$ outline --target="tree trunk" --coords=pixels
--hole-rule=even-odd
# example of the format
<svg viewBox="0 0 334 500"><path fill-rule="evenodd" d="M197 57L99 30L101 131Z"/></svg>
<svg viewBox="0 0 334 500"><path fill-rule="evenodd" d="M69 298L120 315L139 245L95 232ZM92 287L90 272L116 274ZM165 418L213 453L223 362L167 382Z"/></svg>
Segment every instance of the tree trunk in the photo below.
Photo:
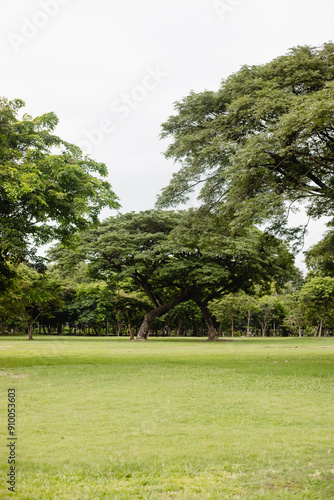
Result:
<svg viewBox="0 0 334 500"><path fill-rule="evenodd" d="M263 323L261 323L261 332L263 338L265 336L266 328L267 323L265 322Z"/></svg>
<svg viewBox="0 0 334 500"><path fill-rule="evenodd" d="M29 340L33 340L33 336L32 336L33 334L34 324L30 324L28 327L28 338Z"/></svg>
<svg viewBox="0 0 334 500"><path fill-rule="evenodd" d="M121 327L119 322L117 318L116 317L117 331L117 336L120 336L121 331Z"/></svg>
<svg viewBox="0 0 334 500"><path fill-rule="evenodd" d="M323 321L321 318L319 326L319 332L318 336L321 337L322 333Z"/></svg>
<svg viewBox="0 0 334 500"><path fill-rule="evenodd" d="M234 317L232 317L231 320L231 337L234 337Z"/></svg>
<svg viewBox="0 0 334 500"><path fill-rule="evenodd" d="M128 326L130 337L130 341L133 341L135 338L134 334L132 330L130 321L128 309L125 308L127 318L128 322Z"/></svg>
<svg viewBox="0 0 334 500"><path fill-rule="evenodd" d="M176 336L179 337L182 333L182 322L183 321L179 320L178 325L176 329Z"/></svg>
<svg viewBox="0 0 334 500"><path fill-rule="evenodd" d="M184 301L188 300L187 294L189 290L184 290L180 296L172 301L154 308L154 309L147 313L137 333L136 340L147 340L149 334L150 326L153 320L164 314L177 305Z"/></svg>
<svg viewBox="0 0 334 500"><path fill-rule="evenodd" d="M216 331L214 326L212 317L206 303L202 303L196 302L202 313L207 327L208 329L208 336L207 341L213 341L218 340L217 332Z"/></svg>
<svg viewBox="0 0 334 500"><path fill-rule="evenodd" d="M247 337L251 336L250 335L250 326L251 312L249 311L247 311Z"/></svg>

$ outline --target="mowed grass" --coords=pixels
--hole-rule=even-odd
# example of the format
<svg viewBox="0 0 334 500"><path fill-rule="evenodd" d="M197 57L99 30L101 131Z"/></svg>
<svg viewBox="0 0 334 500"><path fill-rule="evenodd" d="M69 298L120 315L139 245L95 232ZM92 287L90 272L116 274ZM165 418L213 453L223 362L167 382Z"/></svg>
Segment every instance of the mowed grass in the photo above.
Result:
<svg viewBox="0 0 334 500"><path fill-rule="evenodd" d="M42 336L31 342L22 337L0 337L0 412L1 432L0 451L1 477L0 498L30 499L204 499L334 499L333 431L334 427L333 369L334 339L281 339L237 339L232 342L207 343L202 339L151 339L147 342L130 343L126 338L71 338ZM15 495L7 491L7 390L13 386L17 394L17 481Z"/></svg>

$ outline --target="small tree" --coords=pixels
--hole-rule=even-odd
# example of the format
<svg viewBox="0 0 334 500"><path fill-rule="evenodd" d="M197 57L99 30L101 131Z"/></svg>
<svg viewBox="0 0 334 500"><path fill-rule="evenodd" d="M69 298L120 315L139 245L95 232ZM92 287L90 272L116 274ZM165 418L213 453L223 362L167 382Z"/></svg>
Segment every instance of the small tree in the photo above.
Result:
<svg viewBox="0 0 334 500"><path fill-rule="evenodd" d="M285 295L283 298L283 301L285 312L284 324L288 327L290 327L293 331L297 330L300 338L302 335L302 330L305 323L305 317L306 309L305 302L303 301L299 292L295 291L294 293Z"/></svg>
<svg viewBox="0 0 334 500"><path fill-rule="evenodd" d="M248 338L250 335L250 325L251 319L258 311L258 303L256 297L249 295L244 292L239 292L239 311L240 317L246 318L247 323L246 330L246 334Z"/></svg>
<svg viewBox="0 0 334 500"><path fill-rule="evenodd" d="M259 298L257 304L258 302L258 307L257 318L261 326L261 333L263 337L265 337L268 324L274 317L274 313L277 301L277 297L270 295L266 295Z"/></svg>
<svg viewBox="0 0 334 500"><path fill-rule="evenodd" d="M0 314L5 315L13 321L19 321L28 331L29 340L33 340L33 332L35 324L41 315L48 316L52 316L52 307L56 305L60 309L63 303L61 299L61 285L50 273L40 273L24 264L20 264L17 269L17 275L11 285L10 289L2 296Z"/></svg>
<svg viewBox="0 0 334 500"><path fill-rule="evenodd" d="M300 293L301 299L304 303L306 308L306 318L315 328L315 337L317 334L321 337L323 328L325 327L327 331L334 326L334 278L328 277L314 277L303 286Z"/></svg>
<svg viewBox="0 0 334 500"><path fill-rule="evenodd" d="M241 307L241 298L240 294L228 293L230 294L223 295L222 297L211 302L210 307L213 313L219 322L223 323L225 319L229 319L231 327L231 336L234 337L234 331L235 319L239 316Z"/></svg>

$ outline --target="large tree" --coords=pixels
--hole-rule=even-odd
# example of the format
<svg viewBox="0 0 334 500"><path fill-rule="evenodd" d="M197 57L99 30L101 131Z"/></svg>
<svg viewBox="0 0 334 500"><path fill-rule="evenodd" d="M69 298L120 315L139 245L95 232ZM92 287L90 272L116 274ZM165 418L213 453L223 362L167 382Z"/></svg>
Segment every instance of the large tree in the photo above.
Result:
<svg viewBox="0 0 334 500"><path fill-rule="evenodd" d="M106 177L107 167L84 156L79 148L57 137L53 132L58 122L58 118L53 112L34 118L26 114L19 118L18 113L25 103L21 100L9 101L1 97L0 102L0 288L5 289L11 273L7 262L28 259L33 256L32 245L38 245L54 239L66 240L73 232L86 228L89 224L97 222L99 213L102 207L118 208L119 204L110 184L101 178Z"/></svg>
<svg viewBox="0 0 334 500"><path fill-rule="evenodd" d="M191 297L203 314L209 334L209 340L215 340L217 336L209 305L211 301L223 295L240 291L253 292L255 285L261 285L264 290L270 287L270 283L274 278L279 289L289 280L295 278L298 273L293 263L293 257L284 244L274 236L266 234L252 226L241 228L236 231L231 228L230 222L227 218L200 210L190 210L173 232L171 237L185 253L188 262L195 257L196 263L188 276L188 280L191 280Z"/></svg>
<svg viewBox="0 0 334 500"><path fill-rule="evenodd" d="M216 334L208 307L209 301L223 293L251 288L254 283L267 280L269 276L279 278L285 282L292 269L292 257L284 246L274 238L270 238L254 228L245 229L236 237L229 234L228 222L214 216L205 219L205 228L194 227L192 221L198 216L197 212L180 212L152 210L146 212L122 214L104 221L99 227L84 234L75 259L85 259L93 276L98 279L105 280L112 288L117 280L131 279L134 287L143 291L151 302L152 308L146 315L139 329L137 337L146 340L152 322L182 302L193 300L200 309L204 317L208 328L210 340L215 340ZM62 266L71 261L66 252Z"/></svg>
<svg viewBox="0 0 334 500"><path fill-rule="evenodd" d="M318 48L299 46L265 65L245 66L222 82L218 91L193 92L175 105L177 114L169 118L162 126L162 138L170 137L172 141L166 152L166 157L181 163L181 167L158 198L158 207L173 206L188 199L190 193L200 185L199 198L204 205L229 215L233 224L241 225L252 220L254 224L270 220L271 230L281 230L285 227L289 211L302 202L309 215L316 218L323 215L333 216L334 200L334 43L327 43Z"/></svg>
<svg viewBox="0 0 334 500"><path fill-rule="evenodd" d="M150 301L152 308L145 316L137 335L139 339L147 339L152 321L166 313L173 307L187 299L189 288L186 278L187 270L182 262L174 258L173 250L169 240L169 235L181 220L182 215L176 212L152 210L138 213L119 214L102 222L99 227L84 234L78 252L89 264L90 271L95 278L105 280L111 287L115 287L115 281L130 279L136 289L143 291Z"/></svg>

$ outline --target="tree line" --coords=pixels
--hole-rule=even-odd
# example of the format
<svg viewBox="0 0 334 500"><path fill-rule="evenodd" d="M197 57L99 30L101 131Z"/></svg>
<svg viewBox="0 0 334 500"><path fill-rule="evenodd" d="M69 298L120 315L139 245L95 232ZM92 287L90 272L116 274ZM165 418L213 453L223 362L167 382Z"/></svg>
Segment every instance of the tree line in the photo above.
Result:
<svg viewBox="0 0 334 500"><path fill-rule="evenodd" d="M333 123L334 101L334 44L327 43L320 47L296 47L287 54L261 66L245 66L225 80L216 92L192 93L174 106L177 113L162 125L162 136L172 139L165 155L182 165L159 196L156 209L120 214L99 222L99 214L103 206L118 210L119 202L106 178L108 167L83 155L80 149L53 134L58 121L53 112L34 118L19 113L24 104L21 100L0 99L0 319L2 332L27 331L31 340L34 332L93 335L128 334L131 339L145 340L151 335L207 335L208 340L216 340L219 334L272 335L330 335L333 325L334 234L331 221L325 237L307 252L308 275L304 279L294 265L293 252L302 241L306 227L288 228L288 213L302 204L310 217L333 216L334 184L334 142ZM195 187L200 186L198 209L173 210L169 208L184 202ZM38 246L53 241L46 259L37 255Z"/></svg>
<svg viewBox="0 0 334 500"><path fill-rule="evenodd" d="M16 270L16 275L3 298L0 308L0 319L2 332L27 331L31 339L34 332L80 335L129 335L131 339L146 340L149 335L170 335L207 336L210 341L225 335L330 335L334 319L334 278L311 271L305 281L293 262L293 257L286 245L277 238L264 233L253 227L231 237L219 217L211 216L211 228L205 215L206 232L191 224L195 211L173 211L152 210L138 213L120 214L103 222L96 228L83 232L74 249L58 244L49 251L49 265L42 273L31 264L21 263Z"/></svg>

